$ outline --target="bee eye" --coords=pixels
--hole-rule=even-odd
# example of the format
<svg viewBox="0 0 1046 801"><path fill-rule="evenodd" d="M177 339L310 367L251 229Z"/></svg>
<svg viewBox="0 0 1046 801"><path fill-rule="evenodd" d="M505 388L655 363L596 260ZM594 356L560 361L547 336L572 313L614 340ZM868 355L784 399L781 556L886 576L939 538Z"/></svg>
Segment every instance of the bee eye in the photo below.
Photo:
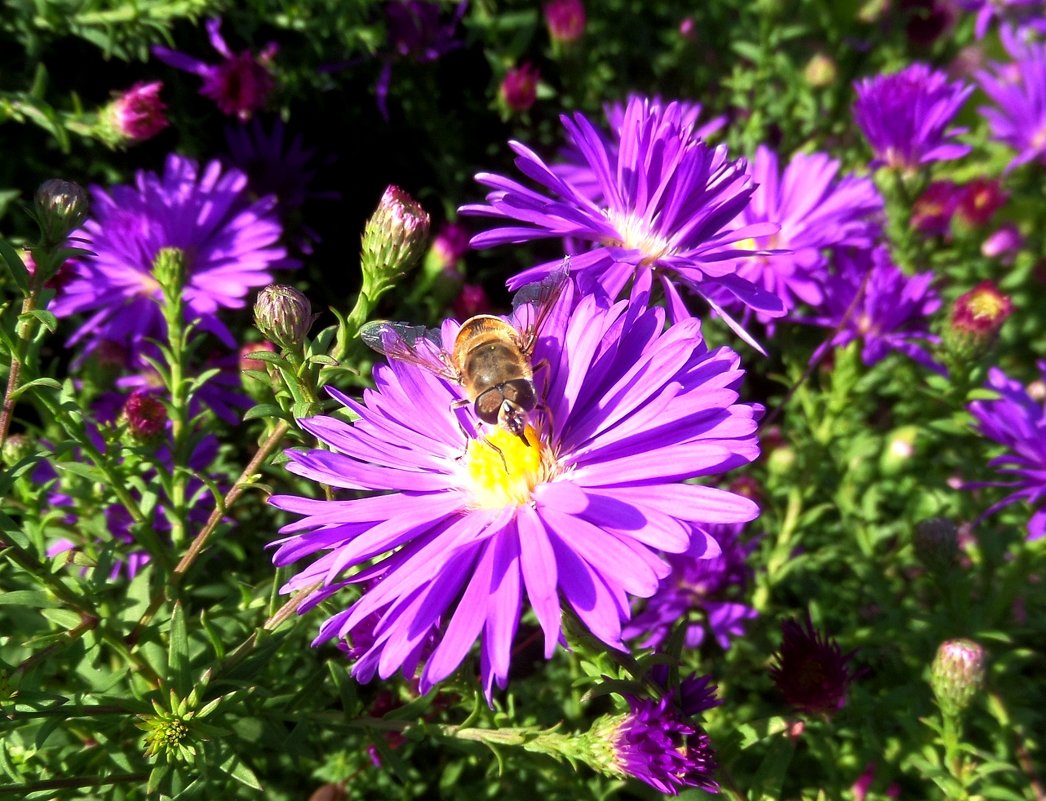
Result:
<svg viewBox="0 0 1046 801"><path fill-rule="evenodd" d="M479 419L486 423L493 425L497 425L499 421L498 417L503 398L502 394L495 386L478 395L474 404L474 410Z"/></svg>
<svg viewBox="0 0 1046 801"><path fill-rule="evenodd" d="M502 389L503 397L526 411L530 411L534 409L537 401L534 386L532 382L525 379L513 379L503 384Z"/></svg>

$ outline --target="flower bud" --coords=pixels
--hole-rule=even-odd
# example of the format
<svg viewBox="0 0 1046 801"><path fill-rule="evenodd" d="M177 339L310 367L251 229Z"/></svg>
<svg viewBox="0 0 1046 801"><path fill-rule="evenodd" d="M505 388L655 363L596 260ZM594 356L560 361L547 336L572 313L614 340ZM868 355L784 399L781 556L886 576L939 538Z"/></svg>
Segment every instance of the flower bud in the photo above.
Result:
<svg viewBox="0 0 1046 801"><path fill-rule="evenodd" d="M76 183L59 179L49 179L41 184L35 195L35 208L36 218L45 244L56 245L63 242L70 233L80 227L86 219L88 211L88 198L83 188Z"/></svg>
<svg viewBox="0 0 1046 801"><path fill-rule="evenodd" d="M1009 223L1003 225L982 243L981 252L987 258L997 259L1006 266L1012 263L1017 253L1024 245L1024 239L1016 225Z"/></svg>
<svg viewBox="0 0 1046 801"><path fill-rule="evenodd" d="M115 144L141 142L153 137L169 125L166 113L166 106L160 98L163 82L156 81L149 83L139 82L118 96L101 111L100 118L103 136L109 141Z"/></svg>
<svg viewBox="0 0 1046 801"><path fill-rule="evenodd" d="M0 461L6 467L10 468L17 464L23 459L32 454L34 449L34 440L25 434L14 434L7 437L0 451Z"/></svg>
<svg viewBox="0 0 1046 801"><path fill-rule="evenodd" d="M891 432L887 440L879 462L880 470L886 475L895 475L909 466L918 449L920 431L918 427L909 425L899 427Z"/></svg>
<svg viewBox="0 0 1046 801"><path fill-rule="evenodd" d="M945 337L945 342L950 352L959 359L980 359L993 343L1006 318L1012 313L1012 300L1000 292L991 281L984 281L958 298L952 308Z"/></svg>
<svg viewBox="0 0 1046 801"><path fill-rule="evenodd" d="M983 685L985 674L985 653L983 647L969 639L957 639L943 642L939 647L931 667L931 686L939 706L945 715L956 716L968 707L973 698Z"/></svg>
<svg viewBox="0 0 1046 801"><path fill-rule="evenodd" d="M924 567L934 573L942 573L954 565L958 556L958 529L953 522L945 518L936 517L924 520L916 525L913 538L914 549L917 557Z"/></svg>
<svg viewBox="0 0 1046 801"><path fill-rule="evenodd" d="M803 74L806 81L811 87L820 88L830 86L836 82L838 72L836 63L831 57L823 53L816 53L806 64Z"/></svg>
<svg viewBox="0 0 1046 801"><path fill-rule="evenodd" d="M169 302L181 296L186 278L186 262L184 250L176 247L163 247L157 252L152 265L152 272L165 297Z"/></svg>
<svg viewBox="0 0 1046 801"><path fill-rule="evenodd" d="M430 218L421 205L408 194L396 186L390 185L385 191L376 210L366 224L362 241L362 267L365 275L389 277L403 274L413 268L423 254L429 233Z"/></svg>
<svg viewBox="0 0 1046 801"><path fill-rule="evenodd" d="M552 0L544 5L544 14L550 37L554 43L567 45L574 43L580 39L584 33L586 22L586 16L585 9L581 0Z"/></svg>
<svg viewBox="0 0 1046 801"><path fill-rule="evenodd" d="M965 185L961 189L955 211L956 220L963 226L969 228L978 228L987 224L999 209L1005 204L1008 199L998 180L978 178Z"/></svg>
<svg viewBox="0 0 1046 801"><path fill-rule="evenodd" d="M849 687L856 677L850 667L853 652L844 654L836 641L815 629L808 617L804 624L794 619L782 622L782 642L770 672L775 685L789 704L802 713L829 716L844 706Z"/></svg>
<svg viewBox="0 0 1046 801"><path fill-rule="evenodd" d="M120 418L125 425L132 438L137 441L147 441L156 439L165 431L168 415L166 407L153 390L145 389L138 389L131 393L125 402Z"/></svg>
<svg viewBox="0 0 1046 801"><path fill-rule="evenodd" d="M957 185L949 181L935 181L916 199L913 205L910 222L913 229L928 236L943 236L950 233L951 221L959 201L960 190Z"/></svg>
<svg viewBox="0 0 1046 801"><path fill-rule="evenodd" d="M263 336L285 350L296 351L300 349L315 319L309 300L299 291L290 286L271 284L259 292L254 307L255 324Z"/></svg>
<svg viewBox="0 0 1046 801"><path fill-rule="evenodd" d="M510 113L521 113L527 111L535 102L537 95L537 86L540 79L540 71L529 63L525 63L509 70L502 81L499 91L499 99L503 107Z"/></svg>

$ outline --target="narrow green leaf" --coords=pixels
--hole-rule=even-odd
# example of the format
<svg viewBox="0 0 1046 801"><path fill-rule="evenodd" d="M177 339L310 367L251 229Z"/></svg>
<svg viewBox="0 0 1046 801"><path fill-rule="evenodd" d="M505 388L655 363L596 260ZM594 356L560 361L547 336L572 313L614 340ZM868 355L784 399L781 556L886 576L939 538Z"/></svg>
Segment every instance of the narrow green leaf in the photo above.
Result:
<svg viewBox="0 0 1046 801"><path fill-rule="evenodd" d="M61 604L44 591L17 590L0 593L0 605L23 606L34 608L59 608Z"/></svg>
<svg viewBox="0 0 1046 801"><path fill-rule="evenodd" d="M168 663L169 675L179 696L184 697L190 692L191 684L188 636L184 612L181 602L176 602L173 608L170 624Z"/></svg>
<svg viewBox="0 0 1046 801"><path fill-rule="evenodd" d="M13 246L4 240L0 239L0 255L6 263L14 281L23 295L28 295L29 291L28 280L28 272L21 258Z"/></svg>
<svg viewBox="0 0 1046 801"><path fill-rule="evenodd" d="M246 786L259 791L264 790L255 773L243 763L238 756L233 755L221 765L220 769Z"/></svg>

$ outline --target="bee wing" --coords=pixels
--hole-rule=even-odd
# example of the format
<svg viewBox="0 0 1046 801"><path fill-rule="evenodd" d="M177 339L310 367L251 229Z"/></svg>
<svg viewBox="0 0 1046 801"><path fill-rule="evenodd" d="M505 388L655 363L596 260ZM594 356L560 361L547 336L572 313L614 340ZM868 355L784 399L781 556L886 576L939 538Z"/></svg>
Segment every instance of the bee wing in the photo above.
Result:
<svg viewBox="0 0 1046 801"><path fill-rule="evenodd" d="M390 358L420 366L444 378L460 383L460 376L451 366L449 357L442 347L442 337L440 329L429 329L420 325L383 321L375 321L364 324L360 330L360 336L364 343L376 351Z"/></svg>
<svg viewBox="0 0 1046 801"><path fill-rule="evenodd" d="M569 276L569 256L561 264L540 281L523 286L513 298L513 315L522 334L522 347L525 352L529 352L540 333L541 329L562 293Z"/></svg>

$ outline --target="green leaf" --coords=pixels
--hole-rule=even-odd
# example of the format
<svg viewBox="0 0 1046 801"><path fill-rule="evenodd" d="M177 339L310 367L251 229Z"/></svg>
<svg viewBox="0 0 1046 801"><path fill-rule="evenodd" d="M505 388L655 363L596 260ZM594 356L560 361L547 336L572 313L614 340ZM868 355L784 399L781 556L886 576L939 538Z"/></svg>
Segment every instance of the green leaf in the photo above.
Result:
<svg viewBox="0 0 1046 801"><path fill-rule="evenodd" d="M29 295L28 279L29 275L24 263L14 247L4 240L0 239L0 255L6 263L14 281L23 295Z"/></svg>
<svg viewBox="0 0 1046 801"><path fill-rule="evenodd" d="M61 608L41 608L41 614L46 618L57 625L62 628L71 630L79 625L81 621L80 615L67 609Z"/></svg>
<svg viewBox="0 0 1046 801"><path fill-rule="evenodd" d="M244 415L244 420L273 418L271 419L286 419L286 413L278 406L274 404L259 404L249 409Z"/></svg>
<svg viewBox="0 0 1046 801"><path fill-rule="evenodd" d="M57 319L53 313L42 309L34 309L32 311L19 315L19 319L31 318L37 320L52 333L56 331L58 324Z"/></svg>
<svg viewBox="0 0 1046 801"><path fill-rule="evenodd" d="M249 768L243 762L238 756L234 754L220 766L220 769L241 783L260 792L263 788L254 772Z"/></svg>
<svg viewBox="0 0 1046 801"><path fill-rule="evenodd" d="M12 395L12 398L17 398L23 394L28 390L34 390L44 388L55 390L61 390L61 383L52 378L42 377L33 380L21 385Z"/></svg>
<svg viewBox="0 0 1046 801"><path fill-rule="evenodd" d="M47 593L40 591L18 590L0 593L0 605L14 605L35 608L60 608L61 604Z"/></svg>
<svg viewBox="0 0 1046 801"><path fill-rule="evenodd" d="M170 625L168 660L169 675L179 696L184 697L190 692L191 684L188 634L185 619L185 614L181 602L176 602L173 608Z"/></svg>

